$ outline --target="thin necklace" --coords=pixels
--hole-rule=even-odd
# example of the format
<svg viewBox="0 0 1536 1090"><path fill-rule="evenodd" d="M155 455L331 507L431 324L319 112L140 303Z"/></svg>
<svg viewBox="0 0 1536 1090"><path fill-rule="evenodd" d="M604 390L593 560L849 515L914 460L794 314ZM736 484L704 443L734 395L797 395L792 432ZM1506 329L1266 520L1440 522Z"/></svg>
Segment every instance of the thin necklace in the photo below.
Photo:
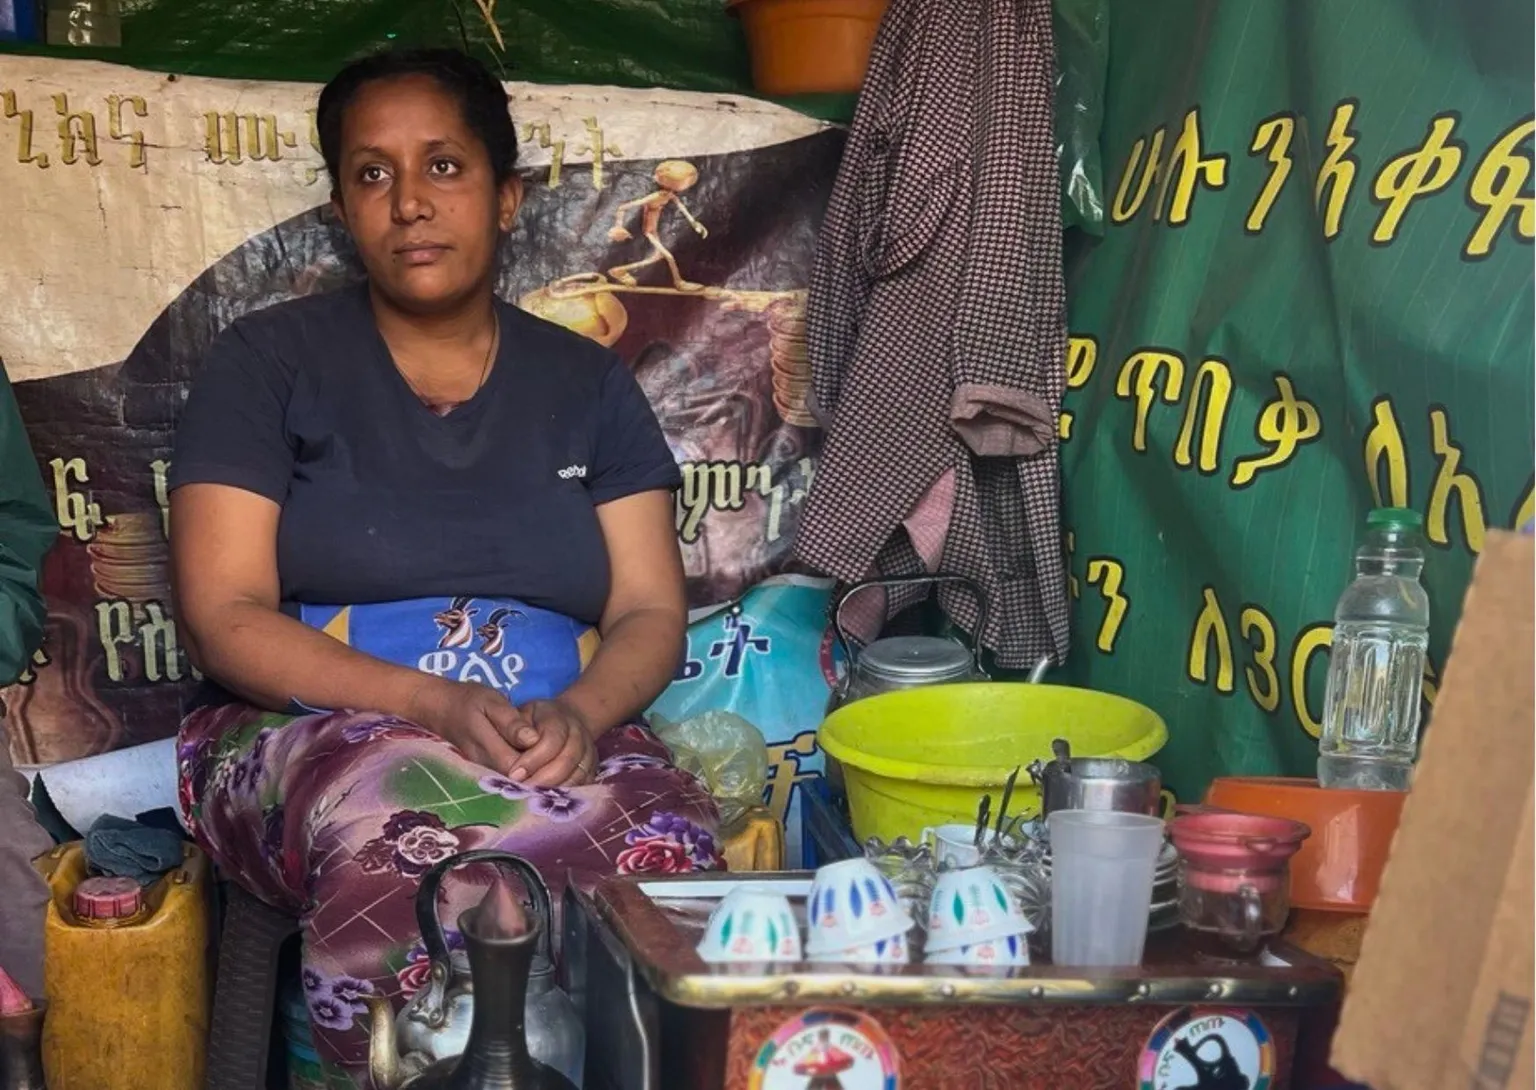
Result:
<svg viewBox="0 0 1536 1090"><path fill-rule="evenodd" d="M475 388L468 397L458 401L448 402L436 402L423 393L403 367L396 362L396 369L413 393L428 409L441 415L445 415L474 397L483 387L487 379L490 365L499 346L500 329L499 316L495 316L496 320L493 329L493 335L483 362L481 372Z"/></svg>

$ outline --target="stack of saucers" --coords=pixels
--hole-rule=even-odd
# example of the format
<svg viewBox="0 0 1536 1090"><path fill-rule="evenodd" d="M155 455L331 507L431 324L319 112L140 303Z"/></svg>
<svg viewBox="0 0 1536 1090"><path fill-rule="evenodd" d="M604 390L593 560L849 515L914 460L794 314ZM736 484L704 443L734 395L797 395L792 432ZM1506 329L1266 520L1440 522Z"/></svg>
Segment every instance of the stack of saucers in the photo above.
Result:
<svg viewBox="0 0 1536 1090"><path fill-rule="evenodd" d="M1166 843L1159 857L1155 873L1149 924L1149 931L1158 931L1177 926L1179 922L1178 900L1179 896L1178 881L1179 853L1172 843Z"/></svg>

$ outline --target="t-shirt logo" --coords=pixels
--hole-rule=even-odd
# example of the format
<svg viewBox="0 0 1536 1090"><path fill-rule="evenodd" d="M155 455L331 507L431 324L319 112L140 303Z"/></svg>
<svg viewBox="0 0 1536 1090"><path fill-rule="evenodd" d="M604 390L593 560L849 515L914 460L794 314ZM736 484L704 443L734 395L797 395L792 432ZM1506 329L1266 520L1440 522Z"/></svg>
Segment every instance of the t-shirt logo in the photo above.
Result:
<svg viewBox="0 0 1536 1090"><path fill-rule="evenodd" d="M581 479L585 479L588 473L587 466L579 464L573 464L558 471L558 477L562 480Z"/></svg>

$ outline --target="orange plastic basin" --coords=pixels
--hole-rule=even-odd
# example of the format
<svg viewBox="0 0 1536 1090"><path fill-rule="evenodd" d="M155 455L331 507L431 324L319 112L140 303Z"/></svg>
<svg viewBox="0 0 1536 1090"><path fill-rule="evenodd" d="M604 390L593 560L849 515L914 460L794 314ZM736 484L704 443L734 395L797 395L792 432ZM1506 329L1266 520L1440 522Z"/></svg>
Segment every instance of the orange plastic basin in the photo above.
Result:
<svg viewBox="0 0 1536 1090"><path fill-rule="evenodd" d="M1291 902L1296 908L1355 913L1368 912L1375 898L1406 796L1406 792L1327 790L1311 779L1271 777L1223 777L1213 781L1206 795L1206 805L1237 811L1291 819L1305 824L1313 831L1291 862Z"/></svg>
<svg viewBox="0 0 1536 1090"><path fill-rule="evenodd" d="M750 49L754 87L763 95L780 96L811 93L850 93L861 89L876 32L889 0L732 0L729 7L741 18Z"/></svg>

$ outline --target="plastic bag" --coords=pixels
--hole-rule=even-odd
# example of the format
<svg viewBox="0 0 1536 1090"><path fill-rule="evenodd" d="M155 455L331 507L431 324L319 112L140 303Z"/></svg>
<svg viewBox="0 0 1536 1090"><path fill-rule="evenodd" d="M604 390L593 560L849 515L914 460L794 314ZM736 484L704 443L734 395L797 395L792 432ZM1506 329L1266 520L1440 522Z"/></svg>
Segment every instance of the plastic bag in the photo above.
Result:
<svg viewBox="0 0 1536 1090"><path fill-rule="evenodd" d="M1078 227L1096 236L1104 233L1103 175L1100 142L1109 45L1107 0L1053 0L1053 20L1056 59L1055 130L1062 191L1062 218L1064 228Z"/></svg>
<svg viewBox="0 0 1536 1090"><path fill-rule="evenodd" d="M672 751L675 764L706 782L720 809L722 824L729 827L748 808L761 804L768 777L768 749L762 733L749 721L730 711L710 710L675 724L653 714L651 722L655 732Z"/></svg>
<svg viewBox="0 0 1536 1090"><path fill-rule="evenodd" d="M815 739L832 688L837 682L843 665L826 617L832 582L795 575L766 578L733 603L695 618L688 631L689 652L674 681L646 713L653 723L668 720L676 724L716 710L730 711L758 729L768 745L768 779L763 802L785 830L785 865L797 870L805 858L801 797L803 782L821 776L825 762Z"/></svg>

